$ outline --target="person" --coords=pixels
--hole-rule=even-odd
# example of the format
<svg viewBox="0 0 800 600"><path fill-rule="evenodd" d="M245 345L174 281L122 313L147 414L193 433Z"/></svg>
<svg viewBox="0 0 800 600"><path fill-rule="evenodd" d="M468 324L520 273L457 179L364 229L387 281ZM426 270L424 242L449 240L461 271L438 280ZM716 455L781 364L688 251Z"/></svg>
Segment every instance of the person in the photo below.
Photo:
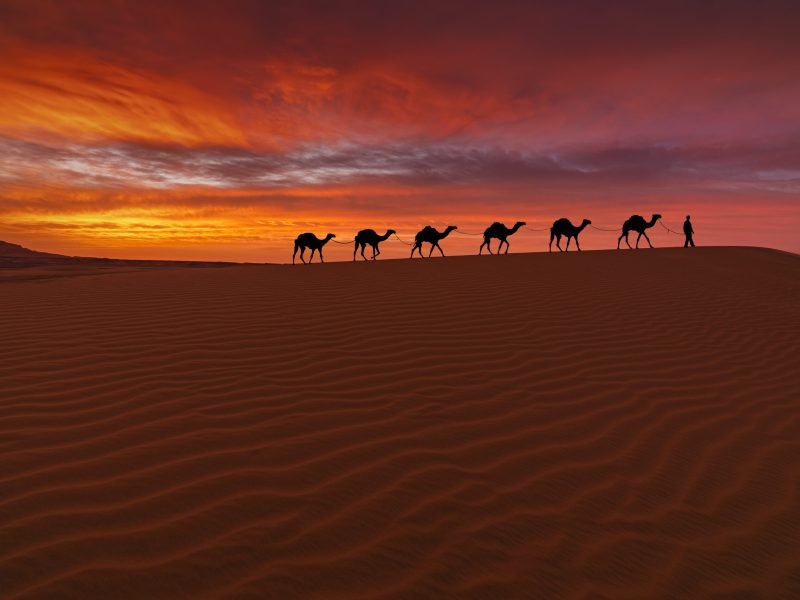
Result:
<svg viewBox="0 0 800 600"><path fill-rule="evenodd" d="M690 215L687 215L683 227L684 233L686 237L684 247L695 247L695 242L694 244L693 237L694 231L692 225L690 221Z"/></svg>

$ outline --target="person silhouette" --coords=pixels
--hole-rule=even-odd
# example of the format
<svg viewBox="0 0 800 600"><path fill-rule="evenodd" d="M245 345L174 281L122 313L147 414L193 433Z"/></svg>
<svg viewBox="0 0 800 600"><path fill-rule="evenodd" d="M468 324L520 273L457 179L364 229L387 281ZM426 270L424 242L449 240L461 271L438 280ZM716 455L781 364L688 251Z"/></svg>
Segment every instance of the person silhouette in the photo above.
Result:
<svg viewBox="0 0 800 600"><path fill-rule="evenodd" d="M687 215L683 227L684 233L686 237L684 247L695 247L695 242L694 244L693 237L694 231L692 225L690 221L690 215Z"/></svg>

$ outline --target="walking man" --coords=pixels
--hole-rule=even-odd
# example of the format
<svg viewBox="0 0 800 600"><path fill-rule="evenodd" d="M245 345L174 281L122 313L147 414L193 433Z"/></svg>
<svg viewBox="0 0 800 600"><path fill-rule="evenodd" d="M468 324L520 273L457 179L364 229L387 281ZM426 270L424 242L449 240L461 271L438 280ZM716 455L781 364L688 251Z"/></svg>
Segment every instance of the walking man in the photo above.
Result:
<svg viewBox="0 0 800 600"><path fill-rule="evenodd" d="M690 221L690 215L687 215L683 227L684 233L686 237L684 247L696 247L692 237L694 232L692 225Z"/></svg>

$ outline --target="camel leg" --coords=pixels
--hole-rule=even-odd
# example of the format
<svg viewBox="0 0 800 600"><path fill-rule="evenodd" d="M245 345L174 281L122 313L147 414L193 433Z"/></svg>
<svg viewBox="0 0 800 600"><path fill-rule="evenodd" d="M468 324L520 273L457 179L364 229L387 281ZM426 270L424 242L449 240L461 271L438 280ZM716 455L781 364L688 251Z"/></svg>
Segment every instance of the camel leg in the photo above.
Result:
<svg viewBox="0 0 800 600"><path fill-rule="evenodd" d="M561 246L560 245L560 241L561 237L560 235L556 237L556 241L557 247L559 251L563 252L563 250Z"/></svg>
<svg viewBox="0 0 800 600"><path fill-rule="evenodd" d="M441 247L437 242L435 247L439 249L442 256L444 257L445 255Z"/></svg>
<svg viewBox="0 0 800 600"><path fill-rule="evenodd" d="M410 258L413 258L414 252L419 248L419 244L415 242L414 246L412 247L411 252ZM420 254L421 256L421 251Z"/></svg>
<svg viewBox="0 0 800 600"><path fill-rule="evenodd" d="M509 249L509 243L506 238L506 240L503 240L503 243L505 243L505 250L504 254L507 254Z"/></svg>
<svg viewBox="0 0 800 600"><path fill-rule="evenodd" d="M311 253L309 260L309 264L310 263L313 261L313 257L315 253L316 249L314 248L312 248Z"/></svg>
<svg viewBox="0 0 800 600"><path fill-rule="evenodd" d="M638 237L637 235L636 245L637 250L639 247L639 242L643 234L643 232L639 232Z"/></svg>
<svg viewBox="0 0 800 600"><path fill-rule="evenodd" d="M319 254L320 262L323 263L324 263L323 252L321 247L319 250Z"/></svg>
<svg viewBox="0 0 800 600"><path fill-rule="evenodd" d="M298 244L296 243L295 242L294 249L292 260L292 263L295 264L295 259L298 249Z"/></svg>
<svg viewBox="0 0 800 600"><path fill-rule="evenodd" d="M552 252L552 244L555 236L553 231L551 228L550 235L550 239L548 249L549 252Z"/></svg>
<svg viewBox="0 0 800 600"><path fill-rule="evenodd" d="M568 236L567 235L566 251L568 251L569 246L572 238Z"/></svg>
<svg viewBox="0 0 800 600"><path fill-rule="evenodd" d="M303 264L306 264L306 262L304 259L304 253L306 249L305 247L301 247L300 252L300 257Z"/></svg>
<svg viewBox="0 0 800 600"><path fill-rule="evenodd" d="M653 248L652 244L649 238L645 232L643 232L643 234L647 241L651 249L652 248Z"/></svg>
<svg viewBox="0 0 800 600"><path fill-rule="evenodd" d="M484 238L484 241L479 252L480 255L485 244L487 251L491 254L493 254L490 247L490 238Z"/></svg>
<svg viewBox="0 0 800 600"><path fill-rule="evenodd" d="M354 244L354 250L353 257L353 261L356 261L356 255L358 248L359 245L358 241L355 241Z"/></svg>
<svg viewBox="0 0 800 600"><path fill-rule="evenodd" d="M618 239L618 242L617 249L620 249L620 244L625 234L623 232Z"/></svg>
<svg viewBox="0 0 800 600"><path fill-rule="evenodd" d="M575 237L576 243L576 244L578 251L581 251L579 244L578 238L577 236Z"/></svg>
<svg viewBox="0 0 800 600"><path fill-rule="evenodd" d="M373 255L371 259L376 260L376 258L380 253L379 247L376 245L372 247L373 251Z"/></svg>
<svg viewBox="0 0 800 600"><path fill-rule="evenodd" d="M365 255L364 252L366 244L362 244L364 245L361 245L361 251L360 253L362 257L365 261L368 260Z"/></svg>
<svg viewBox="0 0 800 600"><path fill-rule="evenodd" d="M625 235L625 240L627 245L629 249L633 249L632 248L629 242L629 235L627 232Z"/></svg>

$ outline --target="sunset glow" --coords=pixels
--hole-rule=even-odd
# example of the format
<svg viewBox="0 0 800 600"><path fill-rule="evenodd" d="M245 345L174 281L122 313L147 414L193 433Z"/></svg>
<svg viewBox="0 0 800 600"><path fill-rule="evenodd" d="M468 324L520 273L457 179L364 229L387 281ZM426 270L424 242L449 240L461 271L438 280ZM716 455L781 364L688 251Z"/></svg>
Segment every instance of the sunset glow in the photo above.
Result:
<svg viewBox="0 0 800 600"><path fill-rule="evenodd" d="M491 222L525 220L532 229L547 227L557 217L590 218L601 228L616 228L631 214L663 213L665 225L675 228L691 212L699 244L760 245L800 252L800 43L793 3L570 3L551 6L528 3L339 3L186 3L0 1L0 239L51 252L130 258L290 261L292 239L302 231L331 232L346 241L361 227L394 228L407 240L423 225L456 225L465 233L479 232ZM546 251L547 234L524 230L511 243L516 251ZM585 249L615 247L616 234L589 229L580 241ZM445 246L454 254L477 251L476 238L454 234ZM351 258L352 247L331 245L326 254L332 261ZM658 227L652 240L663 247L680 241ZM406 256L409 248L394 240L383 256Z"/></svg>

